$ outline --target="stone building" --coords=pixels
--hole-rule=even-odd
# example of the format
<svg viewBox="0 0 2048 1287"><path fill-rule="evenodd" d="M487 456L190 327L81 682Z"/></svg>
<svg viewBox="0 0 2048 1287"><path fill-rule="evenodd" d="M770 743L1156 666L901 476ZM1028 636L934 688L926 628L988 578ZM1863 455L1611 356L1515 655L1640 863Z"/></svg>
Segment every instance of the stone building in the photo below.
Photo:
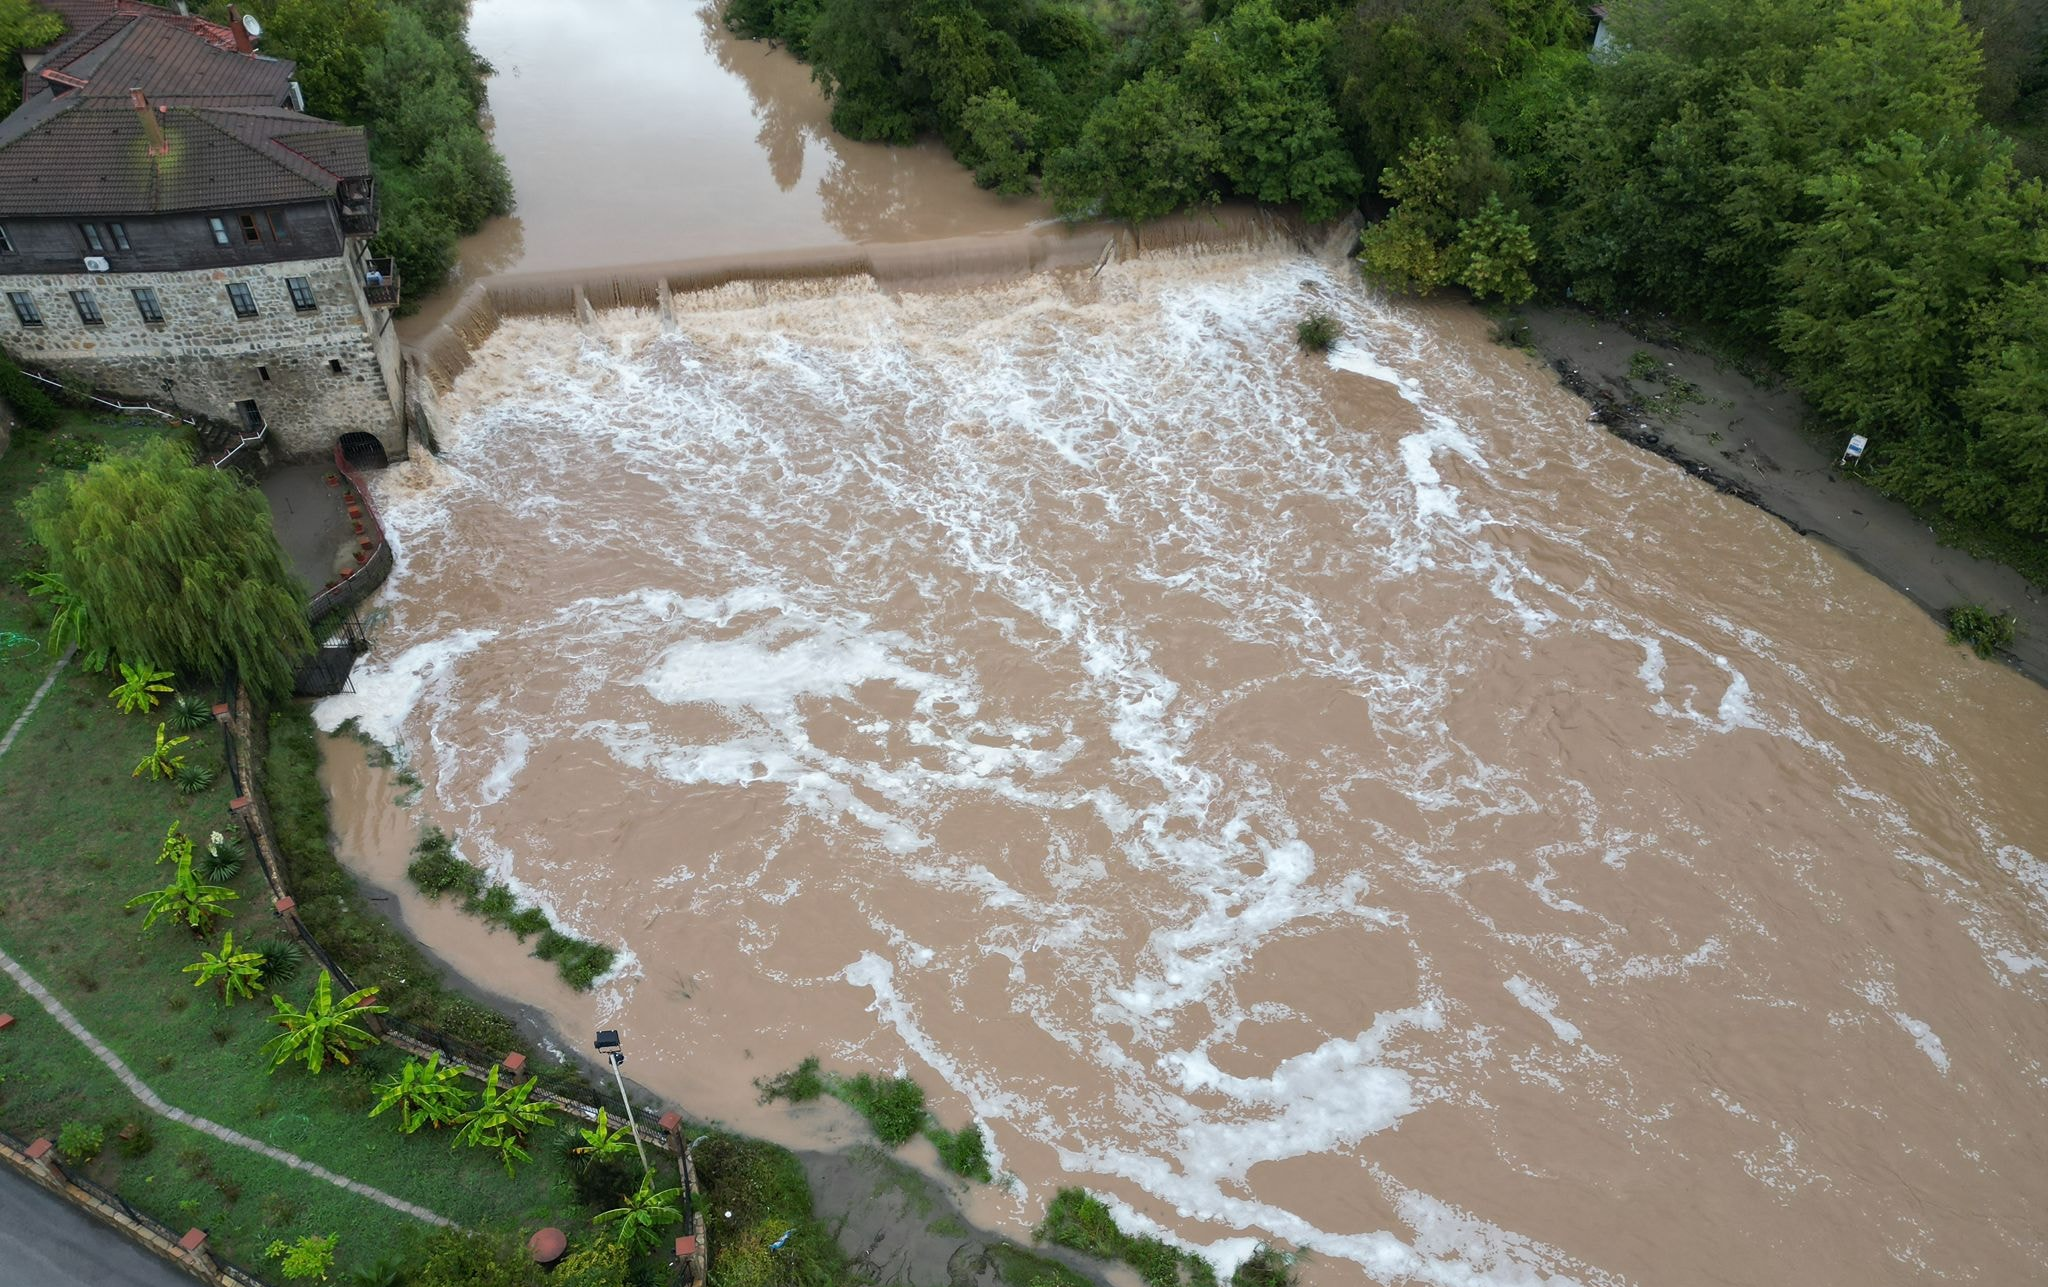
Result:
<svg viewBox="0 0 2048 1287"><path fill-rule="evenodd" d="M0 345L25 367L110 393L174 406L250 432L267 431L266 449L281 456L325 455L344 434L368 433L391 458L405 451L403 370L393 320L400 289L393 263L368 254L377 225L376 191L363 131L303 114L291 62L262 56L241 24L222 26L131 0L50 0L70 31L49 49L26 55L23 106L0 122Z"/></svg>

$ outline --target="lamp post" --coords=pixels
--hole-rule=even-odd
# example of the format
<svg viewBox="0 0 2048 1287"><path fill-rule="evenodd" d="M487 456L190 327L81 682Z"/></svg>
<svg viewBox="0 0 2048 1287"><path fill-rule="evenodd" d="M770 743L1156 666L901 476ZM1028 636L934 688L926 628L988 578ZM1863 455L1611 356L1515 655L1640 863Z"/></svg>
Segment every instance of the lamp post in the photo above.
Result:
<svg viewBox="0 0 2048 1287"><path fill-rule="evenodd" d="M598 1030L595 1037L595 1049L608 1059L614 1073L620 1095L643 1167L643 1173L649 1173L651 1169L645 1156L644 1145L638 1134L630 1098L626 1093L620 1068L625 1059L617 1030Z"/></svg>

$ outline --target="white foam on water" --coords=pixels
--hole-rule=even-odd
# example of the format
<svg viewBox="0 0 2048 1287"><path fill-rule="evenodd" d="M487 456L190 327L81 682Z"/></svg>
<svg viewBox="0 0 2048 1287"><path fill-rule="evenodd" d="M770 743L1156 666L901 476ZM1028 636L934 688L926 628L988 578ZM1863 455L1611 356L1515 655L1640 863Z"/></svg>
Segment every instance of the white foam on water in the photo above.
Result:
<svg viewBox="0 0 2048 1287"><path fill-rule="evenodd" d="M447 682L456 663L498 636L496 629L460 629L446 636L406 648L387 663L359 663L350 678L355 690L323 699L314 708L315 725L329 734L351 720L364 735L384 746L395 748L403 744L402 728L416 705L430 690Z"/></svg>
<svg viewBox="0 0 2048 1287"><path fill-rule="evenodd" d="M1503 986L1519 1004L1544 1019L1559 1040L1577 1044L1582 1038L1581 1030L1555 1014L1556 997L1518 975L1505 981Z"/></svg>
<svg viewBox="0 0 2048 1287"><path fill-rule="evenodd" d="M1946 1075L1949 1070L1949 1058L1939 1038L1928 1024L1912 1017L1901 1011L1894 1011L1891 1015L1899 1027L1913 1037L1916 1044L1940 1072Z"/></svg>
<svg viewBox="0 0 2048 1287"><path fill-rule="evenodd" d="M478 788L478 798L484 804L494 804L505 798L521 770L525 767L531 746L531 739L524 731L514 728L504 735L502 755Z"/></svg>
<svg viewBox="0 0 2048 1287"><path fill-rule="evenodd" d="M1084 303L1037 283L967 296L746 287L686 301L675 336L648 314L607 313L595 337L556 324L507 320L447 401L456 445L443 478L389 508L417 557L490 557L434 507L467 497L595 557L659 555L674 583L614 584L508 632L495 657L542 656L569 690L543 722L510 683L488 741L448 744L436 763L486 765L473 834L487 841L525 760L557 737L588 741L661 801L742 791L772 838L822 842L846 861L803 885L859 906L875 944L828 981L867 992L875 1024L968 1101L992 1144L1014 1132L1055 1153L1074 1182L1117 1176L1182 1214L1167 1238L1234 1265L1252 1228L1393 1280L1476 1285L1609 1280L1572 1257L1370 1171L1371 1137L1457 1101L1490 1074L1550 1080L1563 1113L1613 1103L1643 1154L1668 1148L1620 1068L1549 1048L1508 1052L1433 982L1432 944L1398 909L1415 889L1465 917L1496 978L1535 958L1581 972L1588 1008L1697 970L1735 973L1761 926L1740 890L1720 891L1721 924L1647 928L1616 892L1644 870L1711 868L1710 837L1687 815L1616 821L1616 803L1557 764L1487 763L1457 701L1471 674L1586 633L1642 651L1621 703L1656 713L1648 754L1678 756L1717 734L1752 729L1850 781L1841 759L1783 696L1796 669L1751 631L1654 598L1664 591L1530 498L1556 483L1537 468L1597 440L1576 424L1538 459L1458 418L1457 406L1529 399L1529 387L1486 387L1454 344L1322 265L1267 255L1184 273L1152 264L1104 271ZM1052 1094L958 1038L937 1009L991 956L1009 968L1016 1013L1107 1084L1100 1094ZM1418 981L1333 1025L1299 994L1269 1000L1264 948L1332 931L1390 954ZM1407 1229L1322 1228L1262 1196L1250 1166L1320 1153L1361 1160ZM775 908L800 886L766 854L722 852L657 884L747 929L749 951L774 961ZM1289 372L1292 325L1309 301L1338 313L1353 342L1330 353L1340 390L1381 380L1401 399L1348 424ZM1314 763L1276 762L1256 734L1264 692L1311 682L1352 725ZM863 887L867 868L976 912L972 949L923 947L931 931ZM965 802L1015 820L1015 853L956 852L944 823ZM1247 1063L1246 1024L1310 1020L1322 1026L1288 1052ZM1517 973L1503 986L1569 1046L1584 1042L1550 994ZM1466 833L1509 822L1557 839L1476 860ZM422 644L447 633L424 605L401 600L392 638ZM1785 1149L1755 1158L1756 1174L1798 1190L1818 1175ZM422 664L410 695L385 676L396 722L451 670ZM1378 798L1421 816L1428 840L1374 815ZM1419 609L1405 591L1414 579L1445 600L1450 610ZM1232 654L1228 684L1204 668L1209 653Z"/></svg>

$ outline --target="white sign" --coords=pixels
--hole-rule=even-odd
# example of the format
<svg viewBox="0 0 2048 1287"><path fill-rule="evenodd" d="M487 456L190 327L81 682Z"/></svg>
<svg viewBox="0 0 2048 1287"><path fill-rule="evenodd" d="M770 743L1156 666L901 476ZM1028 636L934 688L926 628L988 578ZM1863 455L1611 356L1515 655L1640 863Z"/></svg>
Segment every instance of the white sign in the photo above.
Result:
<svg viewBox="0 0 2048 1287"><path fill-rule="evenodd" d="M1862 435L1852 435L1848 443L1843 459L1848 460L1859 459L1864 453L1867 446L1867 437Z"/></svg>

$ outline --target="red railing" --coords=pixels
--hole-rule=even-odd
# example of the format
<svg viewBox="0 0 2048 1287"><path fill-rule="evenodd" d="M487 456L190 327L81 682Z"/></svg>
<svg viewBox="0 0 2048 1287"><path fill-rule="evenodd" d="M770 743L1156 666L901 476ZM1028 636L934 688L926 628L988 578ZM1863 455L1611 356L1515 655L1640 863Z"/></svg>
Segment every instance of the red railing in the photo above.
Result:
<svg viewBox="0 0 2048 1287"><path fill-rule="evenodd" d="M353 607L374 592L388 574L393 562L393 556L368 492L359 474L349 465L339 442L334 449L335 470L352 490L359 503L360 521L365 529L359 547L362 558L338 580L313 597L308 607L308 620L316 622L337 609Z"/></svg>

